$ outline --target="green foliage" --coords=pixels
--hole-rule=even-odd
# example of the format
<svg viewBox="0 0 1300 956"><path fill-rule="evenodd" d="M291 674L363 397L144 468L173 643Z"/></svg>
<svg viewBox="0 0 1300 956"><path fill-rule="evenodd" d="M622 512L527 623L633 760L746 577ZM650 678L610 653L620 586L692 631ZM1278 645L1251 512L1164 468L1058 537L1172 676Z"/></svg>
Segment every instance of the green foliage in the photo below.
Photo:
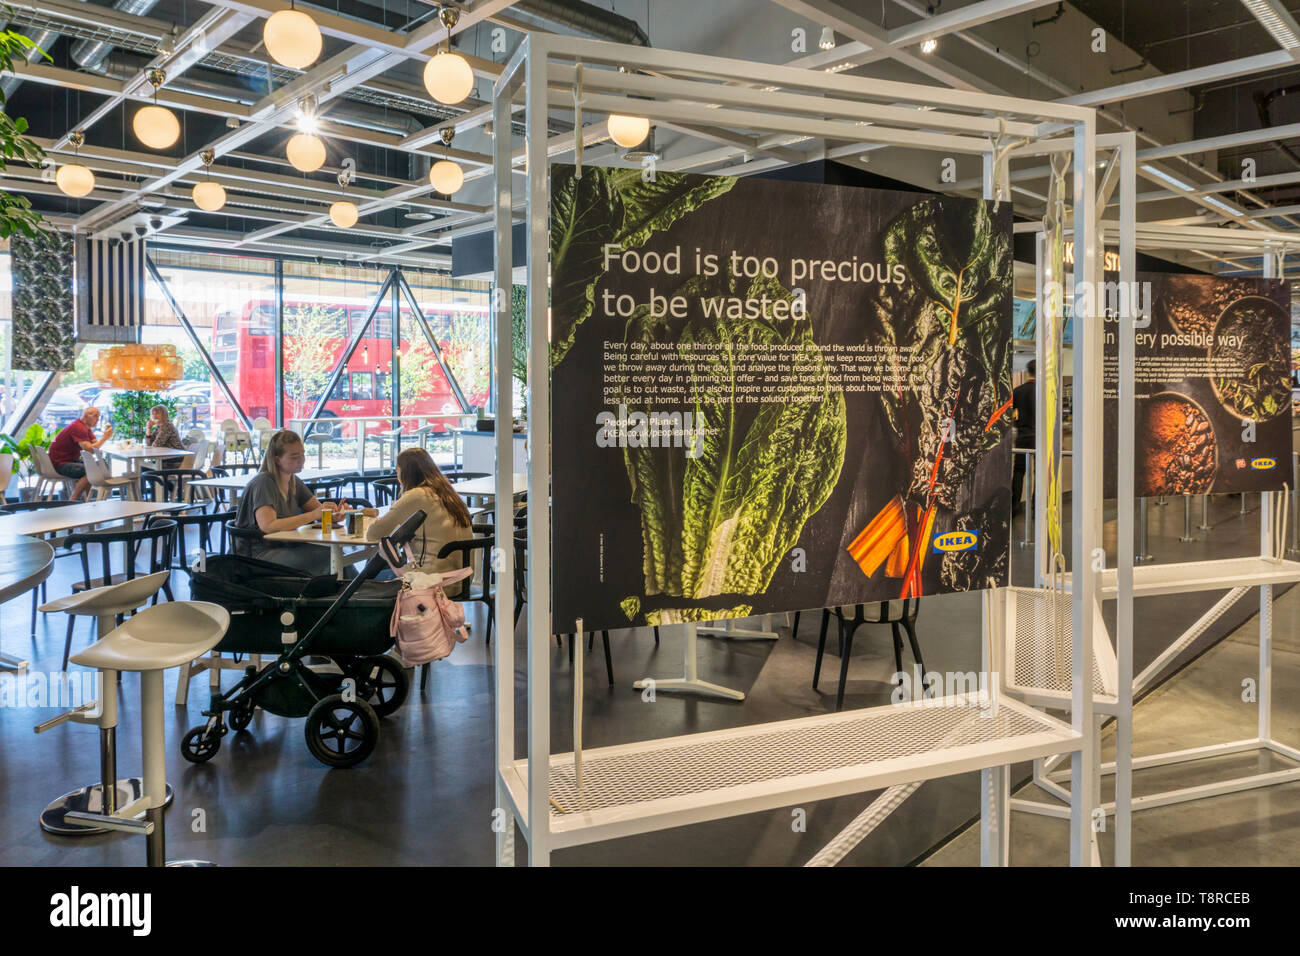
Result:
<svg viewBox="0 0 1300 956"><path fill-rule="evenodd" d="M661 172L650 182L643 181L641 169L623 170L592 166L584 167L582 179L575 178L573 167L557 167L552 173L551 234L552 367L560 363L572 345L577 328L593 313L596 284L604 273L604 246L610 242L631 250L644 244L654 232L662 231L684 215L731 188L735 181L732 177L708 177Z"/></svg>
<svg viewBox="0 0 1300 956"><path fill-rule="evenodd" d="M346 336L346 316L342 309L315 303L285 308L283 315L284 361L284 387L287 400L286 415L301 416L309 414L324 391L334 367L338 340Z"/></svg>
<svg viewBox="0 0 1300 956"><path fill-rule="evenodd" d="M527 326L526 303L527 293L526 286L513 284L511 294L512 324L512 375L523 386L527 386Z"/></svg>
<svg viewBox="0 0 1300 956"><path fill-rule="evenodd" d="M29 125L24 117L11 117L5 107L4 91L0 89L0 174L7 170L9 162L15 159L38 168L45 157L44 151L26 134ZM31 209L30 202L24 197L10 192L0 192L0 237L7 238L16 233L31 237L39 231L43 218ZM14 58L25 58L29 50L38 49L28 37L11 30L0 31L0 75L13 74ZM0 13L8 20L9 8L0 7ZM48 55L40 51L42 58L49 60Z"/></svg>
<svg viewBox="0 0 1300 956"><path fill-rule="evenodd" d="M841 473L846 447L846 411L843 393L830 383L829 369L812 337L811 321L700 317L689 320L676 336L679 357L700 369L687 404L695 409L699 456L690 458L681 448L625 448L624 456L634 502L641 511L646 595L663 594L694 600L720 595L755 595L765 592L780 561L797 542L807 519L827 500ZM734 401L736 352L756 349L789 358L791 383L801 386L785 403L742 404ZM794 301L793 295L772 279L749 280L725 274L688 279L674 294L701 300L725 297ZM628 322L627 341L648 343L672 341L674 326L642 305ZM658 624L688 618L697 608L660 614Z"/></svg>
<svg viewBox="0 0 1300 956"><path fill-rule="evenodd" d="M24 433L20 440L8 434L0 434L0 453L12 453L22 473L27 474L34 468L34 456L33 449L37 447L48 449L54 436L38 423L33 423Z"/></svg>
<svg viewBox="0 0 1300 956"><path fill-rule="evenodd" d="M131 438L143 440L151 409L158 404L167 409L169 417L175 417L179 399L166 397L162 393L147 391L124 391L112 395L111 416L115 434L123 438Z"/></svg>

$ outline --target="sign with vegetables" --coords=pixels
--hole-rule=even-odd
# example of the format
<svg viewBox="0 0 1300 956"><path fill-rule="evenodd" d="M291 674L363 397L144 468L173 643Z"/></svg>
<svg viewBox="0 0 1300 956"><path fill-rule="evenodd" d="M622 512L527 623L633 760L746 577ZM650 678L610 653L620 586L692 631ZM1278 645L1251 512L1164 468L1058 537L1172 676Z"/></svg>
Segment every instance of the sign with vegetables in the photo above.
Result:
<svg viewBox="0 0 1300 956"><path fill-rule="evenodd" d="M1290 366L1291 303L1288 285L1281 280L1139 273L1135 300L1140 316L1135 333L1135 493L1140 497L1182 494L1229 493L1278 490L1291 481L1292 432ZM1108 309L1105 329L1106 497L1117 494L1118 326L1114 309Z"/></svg>
<svg viewBox="0 0 1300 956"><path fill-rule="evenodd" d="M952 197L762 180L615 169L556 165L551 176L551 315L554 629L565 632L579 616L589 628L700 621L988 587L1007 583L1010 498L1011 227L1009 206Z"/></svg>

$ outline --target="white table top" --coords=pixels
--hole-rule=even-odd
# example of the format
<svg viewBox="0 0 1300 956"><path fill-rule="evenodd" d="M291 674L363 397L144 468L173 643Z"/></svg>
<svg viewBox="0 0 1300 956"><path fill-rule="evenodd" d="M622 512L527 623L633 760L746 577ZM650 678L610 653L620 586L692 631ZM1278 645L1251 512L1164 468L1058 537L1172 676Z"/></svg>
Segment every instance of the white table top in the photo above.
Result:
<svg viewBox="0 0 1300 956"><path fill-rule="evenodd" d="M127 448L117 444L106 444L99 449L105 456L123 459L147 459L171 457L182 457L191 453L187 449L157 446L146 446L138 445Z"/></svg>
<svg viewBox="0 0 1300 956"><path fill-rule="evenodd" d="M452 483L452 487L462 496L471 496L494 497L496 493L496 481L494 477L487 477ZM527 480L525 475L515 473L513 477L513 494L517 496L526 492L527 488Z"/></svg>
<svg viewBox="0 0 1300 956"><path fill-rule="evenodd" d="M183 502L144 502L116 499L107 499L68 506L48 508L8 515L0 515L0 533L35 535L46 534L185 508L190 506Z"/></svg>
<svg viewBox="0 0 1300 956"><path fill-rule="evenodd" d="M324 533L320 527L306 526L288 531L272 532L264 536L266 540L290 543L299 543L335 546L375 546L379 542L367 540L364 535L350 535L345 532L342 519L336 519L328 534ZM383 516L388 509L383 508L379 510L379 517Z"/></svg>
<svg viewBox="0 0 1300 956"><path fill-rule="evenodd" d="M242 491L258 472L249 472L245 473L212 478L198 479L188 482L188 486L206 487ZM356 469L330 468L322 469L304 469L298 476L303 482L308 482L345 476L355 473Z"/></svg>

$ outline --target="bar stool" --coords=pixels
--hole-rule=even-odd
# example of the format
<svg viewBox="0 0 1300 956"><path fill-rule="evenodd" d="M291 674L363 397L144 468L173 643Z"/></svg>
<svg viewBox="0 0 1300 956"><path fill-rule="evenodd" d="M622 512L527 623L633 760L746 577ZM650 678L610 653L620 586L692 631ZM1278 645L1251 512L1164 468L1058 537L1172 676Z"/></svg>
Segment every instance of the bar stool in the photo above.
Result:
<svg viewBox="0 0 1300 956"><path fill-rule="evenodd" d="M181 666L212 650L222 639L230 623L230 615L222 606L204 602L172 602L148 607L71 659L75 663L100 670L105 687L115 683L116 672L131 671L140 673L143 774L144 793L141 798L111 815L73 811L65 814L65 822L80 821L104 828L140 834L146 836L146 864L151 867L165 866L165 750L163 670ZM205 865L198 861L186 861L171 865ZM145 820L134 818L143 811Z"/></svg>
<svg viewBox="0 0 1300 956"><path fill-rule="evenodd" d="M105 675L100 692L101 700L89 702L37 725L34 731L39 734L65 722L97 724L100 731L101 782L83 787L65 794L52 802L41 812L40 823L44 831L60 835L85 835L106 832L105 828L93 825L64 822L67 814L73 811L112 815L120 808L139 800L144 794L143 780L138 777L118 779L116 769L117 684L115 675ZM71 616L91 616L96 618L98 635L107 635L114 629L117 615L129 613L143 606L158 592L169 577L169 572L160 572L117 584L79 592L46 604L40 609L46 612L63 612ZM171 801L171 791L168 786L166 800Z"/></svg>

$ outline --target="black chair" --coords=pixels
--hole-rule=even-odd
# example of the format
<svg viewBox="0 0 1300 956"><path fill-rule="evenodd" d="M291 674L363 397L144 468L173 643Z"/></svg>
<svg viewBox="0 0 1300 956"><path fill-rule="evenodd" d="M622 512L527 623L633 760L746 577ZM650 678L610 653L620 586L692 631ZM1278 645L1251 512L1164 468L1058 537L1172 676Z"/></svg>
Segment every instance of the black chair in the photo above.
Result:
<svg viewBox="0 0 1300 956"><path fill-rule="evenodd" d="M381 505L386 505L400 497L401 491L400 483L396 476L384 476L370 479L368 483L374 495L375 501Z"/></svg>
<svg viewBox="0 0 1300 956"><path fill-rule="evenodd" d="M463 582L461 593L451 599L461 603L481 603L487 608L486 644L490 645L495 613L494 578L491 559L491 553L496 540L491 536L475 537L467 540L450 542L438 552L437 558L444 559L459 553L461 568L472 566L475 552L480 552L480 575L472 575ZM428 665L421 665L420 688L423 692L427 683Z"/></svg>
<svg viewBox="0 0 1300 956"><path fill-rule="evenodd" d="M456 469L442 471L443 475L452 483L471 480L475 479L491 477L490 473L470 472Z"/></svg>
<svg viewBox="0 0 1300 956"><path fill-rule="evenodd" d="M149 574L171 569L171 550L178 525L173 519L153 516L147 526L141 529L114 529L73 534L66 539L69 543L83 545L82 560L83 580L73 584L73 593L130 580L137 576L136 563L140 547L147 544L149 556ZM88 549L96 544L100 550L102 573L99 578L91 578ZM111 546L119 543L123 545L124 570L118 574L112 571ZM66 670L76 616L69 614L62 668ZM169 582L165 582L162 589L170 600L174 600ZM158 603L156 594L152 603Z"/></svg>
<svg viewBox="0 0 1300 956"><path fill-rule="evenodd" d="M167 469L147 469L141 472L142 497L151 498L155 500L180 502L187 500L185 494L185 481L209 478L207 473L199 469L187 468L171 468ZM164 495L160 499L155 496L160 488Z"/></svg>
<svg viewBox="0 0 1300 956"><path fill-rule="evenodd" d="M234 475L260 471L260 463L242 462L228 462L221 465L210 466L211 477L228 477Z"/></svg>
<svg viewBox="0 0 1300 956"><path fill-rule="evenodd" d="M346 482L341 479L323 479L319 480L303 482L318 500L336 500L342 496L343 487Z"/></svg>
<svg viewBox="0 0 1300 956"><path fill-rule="evenodd" d="M852 617L847 616L841 607L823 609L812 688L817 689L826 640L827 627L832 614L838 619L839 627L841 661L835 710L842 709L849 660L851 656L853 638L857 629L864 624L889 624L892 631L896 672L902 674L902 640L899 627L906 631L915 661L924 676L925 668L915 629L920 597L901 600L901 608L898 614L893 614L893 602L886 601L871 605L855 605ZM877 618L868 618L866 612L868 606L876 608Z"/></svg>
<svg viewBox="0 0 1300 956"><path fill-rule="evenodd" d="M527 535L514 534L515 556L514 581L514 623L516 627L527 599ZM614 685L614 676L608 630L602 630L601 634L608 681L610 685ZM563 637L568 637L569 660L572 665L575 660L575 633L555 634L557 644L563 645ZM595 632L588 632L588 650L593 649ZM656 626L655 631L655 640L658 644L658 630Z"/></svg>
<svg viewBox="0 0 1300 956"><path fill-rule="evenodd" d="M41 510L56 507L65 507L78 503L66 500L42 500L34 501L7 502L0 509L0 514L13 514ZM47 582L43 581L32 589L31 634L35 635L38 605L47 601ZM55 560L65 557L72 557L84 553L84 548L77 550L68 549L59 554L59 548L66 548L66 536L60 537L56 533L43 537L55 550Z"/></svg>
<svg viewBox="0 0 1300 956"><path fill-rule="evenodd" d="M374 506L368 498L349 496L345 496L336 499L339 503L344 504L355 509L364 508L373 508Z"/></svg>
<svg viewBox="0 0 1300 956"><path fill-rule="evenodd" d="M185 528L190 527L198 527L200 547L208 553L226 553L227 534L226 523L234 521L237 513L233 510L210 512L188 509L184 512L170 512L166 517L177 524L177 532L175 538L175 556L177 563L169 564L172 568L185 568L186 543ZM211 543L211 536L213 525L220 525L220 547L214 552ZM152 516L146 526L158 519ZM202 509L199 504L191 507Z"/></svg>
<svg viewBox="0 0 1300 956"><path fill-rule="evenodd" d="M264 535L260 530L253 530L237 527L234 520L226 520L223 525L229 550L223 553L252 557L254 548L262 542Z"/></svg>

